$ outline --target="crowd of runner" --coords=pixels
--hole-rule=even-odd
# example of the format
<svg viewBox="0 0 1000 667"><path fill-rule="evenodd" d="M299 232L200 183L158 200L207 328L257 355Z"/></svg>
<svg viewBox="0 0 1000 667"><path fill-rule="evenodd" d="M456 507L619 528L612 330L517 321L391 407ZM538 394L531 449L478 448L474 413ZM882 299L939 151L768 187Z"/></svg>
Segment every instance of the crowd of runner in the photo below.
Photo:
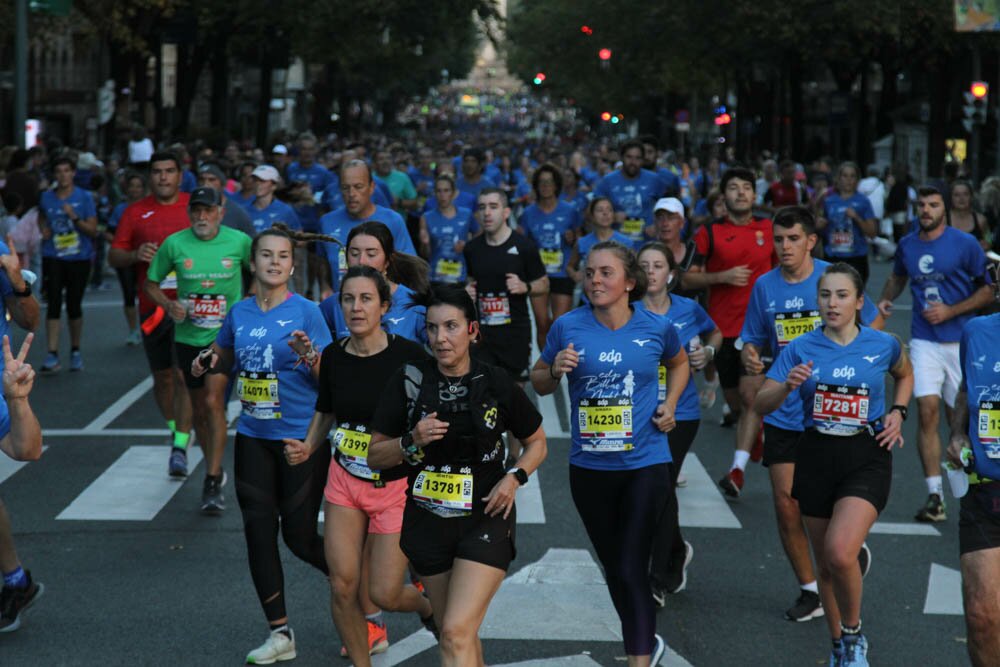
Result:
<svg viewBox="0 0 1000 667"><path fill-rule="evenodd" d="M553 394L566 376L571 421L570 486L574 503L604 571L630 665L658 664L667 646L656 630L655 611L684 589L695 548L679 530L677 488L686 484L680 466L696 441L703 413L723 395L723 426L735 426L733 462L718 481L728 500L739 501L751 460L768 469L779 536L798 588L784 618L799 622L825 616L832 640L830 666L867 666L868 640L862 630L862 581L873 561L865 537L889 499L893 455L914 396L927 499L913 519L942 522L948 515L942 478L941 405L949 428L948 467L969 486L958 511L970 657L975 665L1000 665L1000 362L994 244L1000 242L1000 180L987 178L978 191L949 163L940 179L919 187L904 173L820 160L807 165L763 158L748 168L729 156L681 160L650 136L611 144L365 141L351 142L305 134L268 148L155 146L138 136L120 161L53 147L0 150L4 243L0 243L0 305L18 326L32 331L46 303L44 375L62 372L60 334L64 302L70 336L69 371L83 371L83 298L87 289L105 289L106 266L115 269L123 296L124 343L144 347L158 407L171 434L164 474L183 481L188 475L188 449L198 443L206 460L200 511L214 515L226 511L226 404L233 394L240 404L232 474L245 532L250 572L270 634L246 661L263 665L296 657L295 639L286 610L278 540L330 580L331 613L346 656L359 666L390 645L382 610L415 612L439 641L442 665L484 665L478 629L515 555L516 494L547 456L545 423L524 389ZM27 401L35 372L24 361L31 338L15 358L5 341L0 449L19 461L40 457L42 436ZM44 589L17 560L8 513L0 503L0 632L13 630ZM907 283L913 299L911 331L906 341L882 331ZM893 260L885 285L869 285L870 262Z"/></svg>

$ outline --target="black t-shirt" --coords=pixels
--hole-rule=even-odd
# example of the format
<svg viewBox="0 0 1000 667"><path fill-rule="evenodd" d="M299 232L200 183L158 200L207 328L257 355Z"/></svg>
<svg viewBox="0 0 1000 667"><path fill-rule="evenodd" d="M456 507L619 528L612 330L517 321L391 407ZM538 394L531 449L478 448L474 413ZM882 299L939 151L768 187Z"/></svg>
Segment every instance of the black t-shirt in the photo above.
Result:
<svg viewBox="0 0 1000 667"><path fill-rule="evenodd" d="M485 505L482 500L505 473L502 446L498 435L509 429L518 439L528 438L541 426L542 417L521 388L502 371L492 369L490 393L497 403L497 443L489 443L476 432L471 411L443 414L439 412L437 419L450 423L445 437L428 445L423 449L425 459L417 466L403 465L409 468L409 495L417 475L430 465L440 471L446 466L455 474L468 467L473 477L473 509L482 509ZM399 369L386 385L371 423L373 431L392 437L399 437L416 424L409 424L408 406L404 381L404 369ZM443 402L468 400L469 375L448 381L438 370L437 363L420 364L422 370L432 373L438 384L438 396ZM450 392L449 387L456 387L458 392ZM419 415L414 415L414 420L419 420Z"/></svg>
<svg viewBox="0 0 1000 667"><path fill-rule="evenodd" d="M547 275L536 245L522 234L513 231L503 245L489 246L483 234L467 242L464 251L469 279L476 281L479 316L484 338L488 339L509 328L531 329L527 294L511 295L506 290L506 274L513 273L526 283L530 283Z"/></svg>
<svg viewBox="0 0 1000 667"><path fill-rule="evenodd" d="M400 336L390 334L387 348L367 358L348 353L344 348L349 338L342 339L324 348L321 359L316 411L335 414L337 425L354 430L359 426L364 426L370 434L370 423L389 380L397 369L410 362L427 359L428 355L420 345ZM403 478L409 473L405 464L380 472L380 480L387 481ZM339 461L342 454L338 449L335 454ZM345 466L350 473L352 468Z"/></svg>

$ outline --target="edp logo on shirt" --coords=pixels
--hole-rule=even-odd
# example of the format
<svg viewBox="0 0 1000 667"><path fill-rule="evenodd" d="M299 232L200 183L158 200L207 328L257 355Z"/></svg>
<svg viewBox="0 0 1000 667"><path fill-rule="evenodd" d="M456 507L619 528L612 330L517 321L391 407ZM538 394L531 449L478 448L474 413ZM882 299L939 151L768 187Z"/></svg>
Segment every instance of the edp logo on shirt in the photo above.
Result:
<svg viewBox="0 0 1000 667"><path fill-rule="evenodd" d="M785 308L790 309L800 309L804 308L804 300L800 297L794 297L796 298L785 300Z"/></svg>
<svg viewBox="0 0 1000 667"><path fill-rule="evenodd" d="M840 378L848 380L852 379L856 374L855 368L848 366L838 368L833 369L833 378Z"/></svg>
<svg viewBox="0 0 1000 667"><path fill-rule="evenodd" d="M601 352L599 355L599 361L612 363L612 365L616 365L622 361L622 357L621 353L617 352L612 348L612 350L608 352Z"/></svg>

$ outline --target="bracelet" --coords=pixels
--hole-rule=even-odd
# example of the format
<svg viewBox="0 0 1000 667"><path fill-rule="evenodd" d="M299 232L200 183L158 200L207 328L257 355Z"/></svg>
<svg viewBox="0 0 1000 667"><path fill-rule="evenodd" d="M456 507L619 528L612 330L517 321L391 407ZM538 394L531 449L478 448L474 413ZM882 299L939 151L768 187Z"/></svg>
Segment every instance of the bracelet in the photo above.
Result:
<svg viewBox="0 0 1000 667"><path fill-rule="evenodd" d="M549 366L548 372L549 370L550 377L558 382L561 378L554 375L552 366Z"/></svg>
<svg viewBox="0 0 1000 667"><path fill-rule="evenodd" d="M311 368L316 365L320 358L320 354L316 350L311 348L309 352L306 354L299 356L299 360L303 362Z"/></svg>
<svg viewBox="0 0 1000 667"><path fill-rule="evenodd" d="M407 463L412 466L420 465L424 457L423 449L414 442L411 430L400 436L400 447L403 459Z"/></svg>

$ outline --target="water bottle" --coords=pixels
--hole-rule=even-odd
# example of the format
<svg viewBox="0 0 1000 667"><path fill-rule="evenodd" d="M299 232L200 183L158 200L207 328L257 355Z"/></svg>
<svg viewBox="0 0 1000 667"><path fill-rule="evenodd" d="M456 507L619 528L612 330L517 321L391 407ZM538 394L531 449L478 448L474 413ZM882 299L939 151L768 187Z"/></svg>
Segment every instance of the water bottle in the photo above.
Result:
<svg viewBox="0 0 1000 667"><path fill-rule="evenodd" d="M950 461L945 461L945 466L949 483L953 497L958 498L965 496L969 488L969 483L967 471L971 458L972 452L970 448L966 447L961 450L960 458L963 466L959 467Z"/></svg>

